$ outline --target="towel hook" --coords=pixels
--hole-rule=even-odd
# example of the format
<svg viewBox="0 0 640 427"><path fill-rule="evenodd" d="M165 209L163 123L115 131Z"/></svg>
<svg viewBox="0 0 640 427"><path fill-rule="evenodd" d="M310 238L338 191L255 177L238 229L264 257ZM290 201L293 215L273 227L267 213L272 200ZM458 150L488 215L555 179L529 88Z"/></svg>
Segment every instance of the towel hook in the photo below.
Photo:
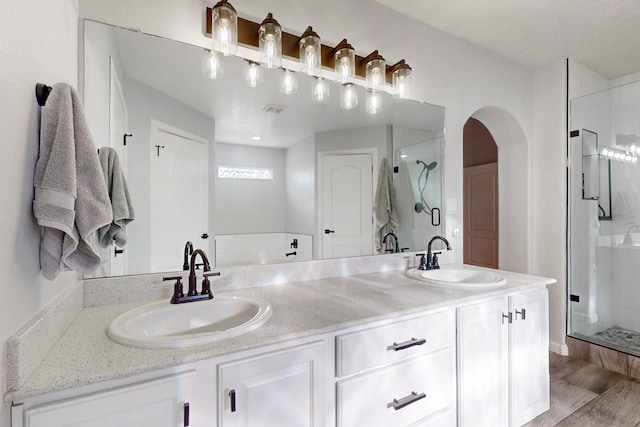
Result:
<svg viewBox="0 0 640 427"><path fill-rule="evenodd" d="M37 83L36 86L35 90L36 96L37 101L40 106L45 106L48 97L52 89L52 87L42 83Z"/></svg>

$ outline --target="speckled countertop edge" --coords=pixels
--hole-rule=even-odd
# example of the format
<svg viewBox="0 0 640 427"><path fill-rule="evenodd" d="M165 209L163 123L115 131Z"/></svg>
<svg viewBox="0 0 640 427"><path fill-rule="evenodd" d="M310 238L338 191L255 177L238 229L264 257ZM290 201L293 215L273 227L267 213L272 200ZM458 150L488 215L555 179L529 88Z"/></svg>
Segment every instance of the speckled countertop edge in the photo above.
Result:
<svg viewBox="0 0 640 427"><path fill-rule="evenodd" d="M485 290L471 290L436 288L406 277L403 271L393 271L242 289L218 293L222 295L256 296L268 300L273 308L273 315L263 326L246 334L216 343L179 349L141 349L118 344L109 339L106 333L107 326L117 315L147 302L136 302L84 308L64 334L31 375L19 389L7 391L4 401L16 401L37 395L141 374L281 342L333 332L351 327L448 306L460 305L477 299L505 294L527 288L555 283L553 279L501 271L508 283L500 288Z"/></svg>

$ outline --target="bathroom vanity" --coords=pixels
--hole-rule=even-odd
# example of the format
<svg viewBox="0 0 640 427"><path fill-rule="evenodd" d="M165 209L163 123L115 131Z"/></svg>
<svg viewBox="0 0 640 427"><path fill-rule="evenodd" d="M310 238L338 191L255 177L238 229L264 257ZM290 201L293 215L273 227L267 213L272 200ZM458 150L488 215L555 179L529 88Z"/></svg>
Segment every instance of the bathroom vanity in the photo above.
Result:
<svg viewBox="0 0 640 427"><path fill-rule="evenodd" d="M551 279L501 271L496 271L507 281L500 286L481 289L435 286L406 276L403 270L383 272L223 291L219 295L255 297L269 301L274 313L262 327L245 334L210 344L174 349L145 349L116 344L105 334L110 322L118 315L143 304L141 301L85 307L31 375L4 397L12 403L12 427L101 426L334 426L520 426L549 408L548 333L548 303L546 285L556 282Z"/></svg>

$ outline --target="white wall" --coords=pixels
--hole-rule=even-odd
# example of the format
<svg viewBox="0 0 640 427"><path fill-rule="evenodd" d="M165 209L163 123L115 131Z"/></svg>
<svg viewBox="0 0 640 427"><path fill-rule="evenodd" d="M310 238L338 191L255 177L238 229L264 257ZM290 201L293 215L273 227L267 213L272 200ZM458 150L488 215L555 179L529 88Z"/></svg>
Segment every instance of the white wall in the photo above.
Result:
<svg viewBox="0 0 640 427"><path fill-rule="evenodd" d="M286 214L285 179L285 149L274 149L216 142L215 147L215 164L213 170L217 173L218 166L233 166L269 168L273 170L273 180L233 179L227 179L217 178L215 182L215 209L214 214L215 234L235 234L285 232Z"/></svg>
<svg viewBox="0 0 640 427"><path fill-rule="evenodd" d="M77 85L77 24L78 6L76 0L61 0L53 2L25 2L21 0L3 1L3 9L0 19L0 87L2 91L0 98L0 133L3 143L3 152L0 158L0 235L0 271L4 272L0 285L0 341L2 345L2 362L0 366L0 381L4 392L6 375L5 342L8 337L66 289L78 283L76 273L61 273L53 283L41 277L39 266L39 232L32 215L33 175L38 153L40 112L34 96L35 83L42 82L50 85L59 82ZM0 408L0 426L9 427L9 406L3 403Z"/></svg>
<svg viewBox="0 0 640 427"><path fill-rule="evenodd" d="M312 135L286 150L285 157L286 167L286 231L290 233L296 233L312 235L315 233L315 204L316 200L315 193L315 140Z"/></svg>

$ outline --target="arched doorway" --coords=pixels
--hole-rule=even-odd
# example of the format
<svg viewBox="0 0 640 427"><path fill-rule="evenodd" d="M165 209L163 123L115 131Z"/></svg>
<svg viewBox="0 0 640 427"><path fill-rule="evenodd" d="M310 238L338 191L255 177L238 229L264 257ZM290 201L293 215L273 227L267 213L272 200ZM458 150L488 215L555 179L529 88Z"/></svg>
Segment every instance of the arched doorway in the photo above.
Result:
<svg viewBox="0 0 640 427"><path fill-rule="evenodd" d="M500 269L525 273L529 271L531 247L530 231L532 219L529 206L531 197L529 157L528 143L520 123L508 112L497 107L483 107L469 116L482 124L490 134L497 146L499 170L498 175L498 185L500 202L498 208L498 226L499 230L498 245L498 259Z"/></svg>
<svg viewBox="0 0 640 427"><path fill-rule="evenodd" d="M498 148L490 132L479 120L470 117L463 127L463 159L464 207L463 211L464 263L492 268L499 268L499 196L498 173Z"/></svg>

